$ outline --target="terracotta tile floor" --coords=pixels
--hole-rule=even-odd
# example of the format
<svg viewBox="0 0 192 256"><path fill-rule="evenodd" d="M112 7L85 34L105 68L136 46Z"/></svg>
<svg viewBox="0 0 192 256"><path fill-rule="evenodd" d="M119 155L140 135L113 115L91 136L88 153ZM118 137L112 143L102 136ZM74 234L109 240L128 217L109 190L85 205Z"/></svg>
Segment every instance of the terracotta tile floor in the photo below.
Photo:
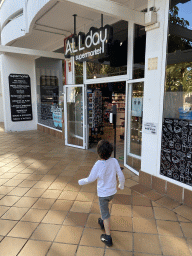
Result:
<svg viewBox="0 0 192 256"><path fill-rule="evenodd" d="M10 133L4 133L2 123L0 129L0 256L7 256L90 256L153 256L157 255L178 256L185 256L192 255L192 209L182 205L156 192L139 185L137 176L127 169L123 170L126 178L125 189L117 194L110 205L111 217L111 230L114 246L108 249L100 240L101 231L97 223L97 219L100 215L98 201L96 194L96 183L81 187L76 183L79 179L87 176L91 167L97 159L97 155L92 152L64 146L64 141L37 131Z"/></svg>

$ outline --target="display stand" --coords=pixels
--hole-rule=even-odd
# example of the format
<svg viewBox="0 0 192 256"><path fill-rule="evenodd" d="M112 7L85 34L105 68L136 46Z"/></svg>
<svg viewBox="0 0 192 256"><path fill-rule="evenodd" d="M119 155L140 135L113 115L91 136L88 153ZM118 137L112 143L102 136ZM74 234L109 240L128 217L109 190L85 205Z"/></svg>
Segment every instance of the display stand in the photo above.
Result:
<svg viewBox="0 0 192 256"><path fill-rule="evenodd" d="M101 138L97 135L103 134L103 130L102 109L102 92L98 89L94 90L95 91L89 90L88 93L88 111L89 123L89 127L91 131L90 138L90 142L99 141Z"/></svg>
<svg viewBox="0 0 192 256"><path fill-rule="evenodd" d="M112 95L112 102L113 106L115 104L117 107L117 126L121 126L122 124L122 118L126 117L125 116L125 95L123 94L116 93Z"/></svg>

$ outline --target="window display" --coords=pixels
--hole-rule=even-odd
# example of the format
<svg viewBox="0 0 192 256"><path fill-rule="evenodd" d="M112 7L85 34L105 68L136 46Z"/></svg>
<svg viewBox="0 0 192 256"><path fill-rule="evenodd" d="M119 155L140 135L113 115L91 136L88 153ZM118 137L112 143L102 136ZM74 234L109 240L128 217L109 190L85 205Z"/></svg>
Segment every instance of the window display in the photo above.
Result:
<svg viewBox="0 0 192 256"><path fill-rule="evenodd" d="M192 151L192 144L191 146L192 138L192 124L190 120L171 119L165 118L163 124L162 139L161 162L161 167L160 171L161 175L163 175L191 186L192 186L192 165L191 161Z"/></svg>
<svg viewBox="0 0 192 256"><path fill-rule="evenodd" d="M62 91L63 93L62 61L44 58L39 58L41 59L36 60L37 85L37 93L38 99L37 97L38 106L37 104L38 116L38 123L58 130L62 131L63 107L63 96Z"/></svg>
<svg viewBox="0 0 192 256"><path fill-rule="evenodd" d="M164 105L162 134L161 165L160 174L162 175L191 186L192 175L191 160L191 137L192 131L191 127L192 113L192 49L192 29L191 27L192 23L190 18L187 14L187 10L191 9L191 1L184 3L181 1L177 1L177 4L172 3L169 14L170 16L169 24L168 47L166 75L164 99Z"/></svg>

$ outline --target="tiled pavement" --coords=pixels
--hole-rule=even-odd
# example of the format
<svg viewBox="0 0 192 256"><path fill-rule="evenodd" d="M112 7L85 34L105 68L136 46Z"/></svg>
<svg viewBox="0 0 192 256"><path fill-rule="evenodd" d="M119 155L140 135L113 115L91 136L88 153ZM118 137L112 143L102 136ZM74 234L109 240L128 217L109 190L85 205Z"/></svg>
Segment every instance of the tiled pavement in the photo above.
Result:
<svg viewBox="0 0 192 256"><path fill-rule="evenodd" d="M192 208L180 205L176 202L138 184L138 177L125 168L124 173L126 178L125 189L117 194L110 205L111 213L111 227L114 246L110 249L105 247L100 240L101 231L97 223L99 212L98 200L96 194L96 183L81 187L77 184L77 180L87 176L98 155L94 153L64 146L64 141L36 131L17 133L5 133L0 125L0 256L75 256L114 256L118 255L129 256L149 256L162 255L187 256L192 254Z"/></svg>

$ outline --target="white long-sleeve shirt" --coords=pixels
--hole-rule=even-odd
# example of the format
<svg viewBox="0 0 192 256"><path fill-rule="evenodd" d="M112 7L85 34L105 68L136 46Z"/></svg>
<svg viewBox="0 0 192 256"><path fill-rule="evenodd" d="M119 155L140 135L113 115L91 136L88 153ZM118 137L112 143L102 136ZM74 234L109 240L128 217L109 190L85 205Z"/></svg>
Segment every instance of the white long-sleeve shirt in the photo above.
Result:
<svg viewBox="0 0 192 256"><path fill-rule="evenodd" d="M118 188L119 187L120 189L124 189L124 185L125 179L118 162L115 158L110 158L107 160L98 160L93 167L88 177L80 180L78 181L79 185L84 185L88 184L97 180L97 195L100 197L107 197L113 195L117 192L117 180L116 175L118 176L119 184Z"/></svg>

